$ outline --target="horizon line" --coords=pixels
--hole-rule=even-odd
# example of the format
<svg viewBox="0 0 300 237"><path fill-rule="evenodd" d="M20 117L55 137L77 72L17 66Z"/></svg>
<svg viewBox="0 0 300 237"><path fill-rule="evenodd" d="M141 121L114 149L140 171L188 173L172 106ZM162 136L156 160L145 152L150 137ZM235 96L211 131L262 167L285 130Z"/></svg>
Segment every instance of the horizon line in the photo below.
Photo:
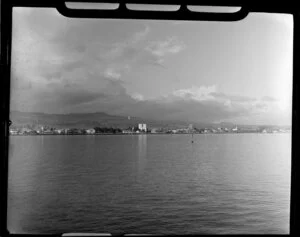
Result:
<svg viewBox="0 0 300 237"><path fill-rule="evenodd" d="M161 121L168 122L166 121L179 122L192 124L195 123L195 124L200 123L212 125L219 125L223 123L227 123L236 126L275 126L288 127L292 127L292 124L286 125L288 124L247 124L232 122L223 121L223 122L200 122L192 121L194 122L189 121L173 120L169 120L161 119L163 120L153 119L149 119L150 120L157 121ZM123 117L138 118L142 119L146 119L148 118L142 118L134 116L124 115L113 115L106 112L99 112L101 111L96 112L92 112L72 113L55 113L35 112L26 111L14 110L10 110L10 113L13 112L37 114L54 115L70 115L74 114L78 115L83 114L95 114L100 113L105 114L111 116Z"/></svg>

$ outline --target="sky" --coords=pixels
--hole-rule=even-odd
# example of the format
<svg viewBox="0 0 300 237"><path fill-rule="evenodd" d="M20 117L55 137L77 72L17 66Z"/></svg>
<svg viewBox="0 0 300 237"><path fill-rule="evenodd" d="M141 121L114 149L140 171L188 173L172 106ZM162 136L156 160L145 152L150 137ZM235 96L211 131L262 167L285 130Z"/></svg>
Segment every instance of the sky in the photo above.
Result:
<svg viewBox="0 0 300 237"><path fill-rule="evenodd" d="M11 87L11 110L30 112L59 113L84 113L105 112L109 114L163 120L178 120L190 122L231 122L241 124L291 125L292 86L293 20L292 15L263 13L250 13L243 21L231 22L204 22L106 19L76 19L64 17L54 9L14 8L13 13Z"/></svg>

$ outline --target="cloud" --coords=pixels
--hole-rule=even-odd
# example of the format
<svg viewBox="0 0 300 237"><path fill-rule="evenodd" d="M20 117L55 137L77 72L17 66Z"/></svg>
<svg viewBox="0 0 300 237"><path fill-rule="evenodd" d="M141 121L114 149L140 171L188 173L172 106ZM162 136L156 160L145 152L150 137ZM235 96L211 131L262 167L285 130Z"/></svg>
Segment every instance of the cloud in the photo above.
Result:
<svg viewBox="0 0 300 237"><path fill-rule="evenodd" d="M131 96L132 98L138 101L143 101L144 100L144 96L138 93L133 93Z"/></svg>
<svg viewBox="0 0 300 237"><path fill-rule="evenodd" d="M66 93L65 90L63 94L57 95L57 90L55 93L55 97L58 102L63 104L66 106L75 105L79 105L87 103L95 100L104 96L102 95L104 94L98 93L87 91L71 91Z"/></svg>
<svg viewBox="0 0 300 237"><path fill-rule="evenodd" d="M170 119L175 118L192 122L198 121L207 122L229 121L245 123L246 120L249 124L249 118L252 118L251 124L254 124L268 119L274 123L284 123L289 124L290 113L280 113L280 106L272 99L264 97L262 98L256 98L239 95L226 94L218 91L216 85L209 86L204 86L187 88L176 90L156 100L160 104L174 111L164 117ZM261 117L265 119L257 119ZM269 119L273 117L272 120Z"/></svg>
<svg viewBox="0 0 300 237"><path fill-rule="evenodd" d="M135 33L132 38L130 44L135 44L142 40L144 40L147 35L148 35L150 31L150 27L148 26L146 26L144 30L140 31Z"/></svg>
<svg viewBox="0 0 300 237"><path fill-rule="evenodd" d="M258 99L255 100L251 97L232 95L227 95L222 92L222 99L214 95L218 95L217 87L214 85L209 86L194 87L176 90L162 97L146 100L143 95L136 93L129 95L125 89L116 96L110 102L117 110L111 110L108 112L113 113L148 118L159 120L179 120L191 122L213 122L246 117L257 116L258 114L267 113L271 108L269 104ZM235 98L234 102L228 98ZM119 83L120 88L122 88Z"/></svg>
<svg viewBox="0 0 300 237"><path fill-rule="evenodd" d="M149 44L146 49L147 50L152 54L159 57L162 57L169 54L174 54L178 53L183 50L186 46L183 42L179 41L178 39L174 37L170 37L164 41L156 41Z"/></svg>
<svg viewBox="0 0 300 237"><path fill-rule="evenodd" d="M68 71L72 71L77 68L79 68L83 66L83 62L78 60L73 61L65 62L62 66L62 70L68 72Z"/></svg>
<svg viewBox="0 0 300 237"><path fill-rule="evenodd" d="M120 79L121 75L121 74L117 72L112 68L107 68L104 73L104 76L108 78L116 79Z"/></svg>
<svg viewBox="0 0 300 237"><path fill-rule="evenodd" d="M81 19L80 21L59 16L55 10L48 11L40 10L20 11L14 17L12 55L12 98L11 107L17 110L23 110L55 113L64 111L71 112L88 112L103 111L111 114L133 116L162 120L175 120L213 122L227 119L245 121L245 118L273 117L279 120L283 117L283 113L278 106L278 101L270 97L255 98L242 95L229 94L218 90L217 85L195 86L184 88L178 88L163 96L149 99L133 87L128 91L126 87L129 83L125 80L134 74L134 69L149 65L166 69L165 64L170 56L176 55L186 49L187 45L174 36L172 37L165 36L155 41L151 41L154 35L149 35L154 31L148 25L137 23L130 26L124 21L94 21Z"/></svg>
<svg viewBox="0 0 300 237"><path fill-rule="evenodd" d="M97 99L106 97L105 93L102 91L97 91L99 92L88 90L83 88L79 85L75 83L71 84L66 84L62 87L60 83L53 82L48 84L48 88L49 88L45 94L45 92L41 92L48 103L51 103L59 107L62 106L68 107L77 105L76 106L80 105L93 101Z"/></svg>
<svg viewBox="0 0 300 237"><path fill-rule="evenodd" d="M145 41L151 32L151 28L148 25L139 23L129 28L127 23L120 21L112 21L108 22L102 21L81 20L79 21L61 16L54 10L40 10L30 9L29 11L25 10L16 10L17 14L14 15L13 45L12 70L12 77L16 78L21 77L26 81L31 81L39 86L44 86L50 81L56 81L62 84L72 81L86 83L93 73L93 85L100 84L100 80L123 80L124 76L132 71L133 68L137 68L146 65L150 65L166 69L164 65L165 59L163 55L174 54L183 48L183 44L173 37L163 41L151 42ZM50 33L44 29L51 29ZM148 46L155 51L148 50ZM126 27L122 28L123 23Z"/></svg>
<svg viewBox="0 0 300 237"><path fill-rule="evenodd" d="M257 100L256 98L246 96L238 95L228 95L224 93L215 91L210 94L216 98L220 99L229 100L234 102L238 102L242 103L245 102L249 102Z"/></svg>
<svg viewBox="0 0 300 237"><path fill-rule="evenodd" d="M213 94L216 90L216 86L214 85L212 86L204 87L206 86L198 87L191 87L193 88L174 90L176 91L172 92L171 96L180 98L186 100L186 99L190 99L198 101L213 99Z"/></svg>
<svg viewBox="0 0 300 237"><path fill-rule="evenodd" d="M108 23L104 21L77 20L66 18L62 16L54 10L36 9L25 10L21 9L16 9L14 14L13 45L13 52L12 65L18 65L14 68L14 76L20 76L39 80L43 79L48 80L67 77L71 73L79 70L87 72L94 71L102 75L107 73L108 77L119 78L125 73L131 70L129 64L137 58L141 47L140 43L146 38L151 31L150 26L138 24L124 32L121 26L124 22L112 21ZM120 38L120 32L128 36ZM110 70L115 73L109 73Z"/></svg>
<svg viewBox="0 0 300 237"><path fill-rule="evenodd" d="M288 121L289 117L286 115L282 115L276 107L276 103L265 101L265 99L255 99L250 97L233 95L228 95L224 93L218 92L216 85L185 88L172 91L167 95L151 99L147 99L140 93L129 93L124 86L124 82L120 80L109 80L106 80L106 86L98 90L89 90L84 88L79 84L66 82L63 87L55 81L48 83L48 91L35 92L22 99L15 94L14 99L18 101L14 105L19 104L25 110L38 111L54 113L58 111L69 112L105 112L111 114L127 116L134 116L147 119L164 120L178 120L189 122L217 122L222 121L245 122L250 120L252 124L258 121L266 121L273 115L272 123L278 123L284 121Z"/></svg>
<svg viewBox="0 0 300 237"><path fill-rule="evenodd" d="M145 28L140 31L137 31L133 33L133 35L126 39L120 42L117 42L106 46L100 56L103 60L113 62L121 62L135 59L136 55L138 55L142 47L138 45L138 44L146 38L150 31L150 27L149 26L145 26Z"/></svg>

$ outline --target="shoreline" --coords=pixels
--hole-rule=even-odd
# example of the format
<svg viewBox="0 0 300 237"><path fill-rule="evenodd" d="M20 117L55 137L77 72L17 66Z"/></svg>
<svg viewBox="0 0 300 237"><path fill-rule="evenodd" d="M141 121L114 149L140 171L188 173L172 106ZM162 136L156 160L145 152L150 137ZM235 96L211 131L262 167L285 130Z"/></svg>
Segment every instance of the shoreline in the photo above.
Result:
<svg viewBox="0 0 300 237"><path fill-rule="evenodd" d="M130 134L118 133L97 133L95 134L9 134L9 136L101 136L112 135L121 136L119 135L130 136L149 135L191 135L193 134L191 133L134 133ZM211 134L215 135L232 134L291 134L291 132L269 132L265 133L261 132L223 132L224 133L218 132L220 133L194 133L193 135L204 135Z"/></svg>

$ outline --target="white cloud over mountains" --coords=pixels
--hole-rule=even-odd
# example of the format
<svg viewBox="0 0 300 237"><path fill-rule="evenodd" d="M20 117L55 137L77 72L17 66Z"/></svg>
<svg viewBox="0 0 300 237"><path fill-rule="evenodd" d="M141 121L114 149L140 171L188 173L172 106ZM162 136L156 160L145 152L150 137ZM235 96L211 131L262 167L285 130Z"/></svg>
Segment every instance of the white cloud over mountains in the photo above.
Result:
<svg viewBox="0 0 300 237"><path fill-rule="evenodd" d="M92 112L103 111L111 114L142 117L162 120L167 119L178 120L211 122L229 120L243 121L244 117L248 119L252 116L260 116L262 121L270 121L274 123L285 123L290 117L289 111L281 109L276 99L271 97L254 98L241 95L224 93L218 89L218 85L199 85L179 87L171 89L165 93L150 99L142 93L133 89L129 90L133 83L125 79L135 76L135 71L146 65L165 67L164 63L170 58L183 52L188 48L188 44L174 35L159 37L150 37L153 30L148 24L137 24L130 28L116 21L109 22L75 21L59 16L54 11L16 10L14 21L12 59L12 95L11 108L17 110L57 113L80 112ZM157 87L161 87L158 82Z"/></svg>

